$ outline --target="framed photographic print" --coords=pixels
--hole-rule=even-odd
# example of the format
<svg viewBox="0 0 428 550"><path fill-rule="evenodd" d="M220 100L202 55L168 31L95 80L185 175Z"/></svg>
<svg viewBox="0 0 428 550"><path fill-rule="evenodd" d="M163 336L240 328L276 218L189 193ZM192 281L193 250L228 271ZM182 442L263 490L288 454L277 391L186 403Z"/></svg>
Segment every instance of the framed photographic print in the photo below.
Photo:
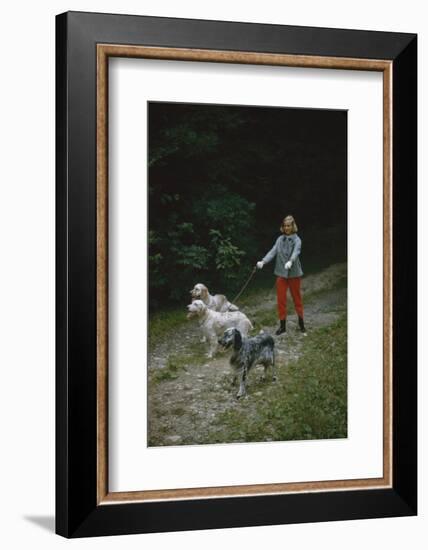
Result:
<svg viewBox="0 0 428 550"><path fill-rule="evenodd" d="M72 12L57 15L57 174L56 530L59 535L74 537L414 515L417 509L416 419L416 35L408 34Z"/></svg>

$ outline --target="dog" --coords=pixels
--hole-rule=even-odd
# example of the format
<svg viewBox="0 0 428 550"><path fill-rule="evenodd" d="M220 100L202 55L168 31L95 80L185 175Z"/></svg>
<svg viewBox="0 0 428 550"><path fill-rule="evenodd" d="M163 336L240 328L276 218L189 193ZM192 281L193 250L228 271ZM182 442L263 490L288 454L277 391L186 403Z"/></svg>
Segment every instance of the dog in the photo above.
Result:
<svg viewBox="0 0 428 550"><path fill-rule="evenodd" d="M194 287L190 292L192 300L202 300L207 307L212 310L220 312L234 311L238 311L239 309L237 306L229 302L226 296L220 294L212 295L209 292L207 287L201 283L197 283Z"/></svg>
<svg viewBox="0 0 428 550"><path fill-rule="evenodd" d="M218 347L218 339L227 328L233 327L239 329L240 333L246 336L253 327L250 321L245 314L239 311L225 312L219 312L209 309L202 300L195 300L187 306L188 312L187 319L198 318L202 332L208 341L209 345L208 357L212 358L217 351Z"/></svg>
<svg viewBox="0 0 428 550"><path fill-rule="evenodd" d="M272 370L272 381L276 381L275 362L275 344L272 336L265 333L261 333L254 337L247 338L236 328L228 328L217 342L226 349L233 347L233 352L229 362L234 370L233 385L235 385L239 376L239 389L236 396L238 399L246 395L246 380L248 373L252 367L259 364L264 366L264 379L266 376L267 370L270 366Z"/></svg>

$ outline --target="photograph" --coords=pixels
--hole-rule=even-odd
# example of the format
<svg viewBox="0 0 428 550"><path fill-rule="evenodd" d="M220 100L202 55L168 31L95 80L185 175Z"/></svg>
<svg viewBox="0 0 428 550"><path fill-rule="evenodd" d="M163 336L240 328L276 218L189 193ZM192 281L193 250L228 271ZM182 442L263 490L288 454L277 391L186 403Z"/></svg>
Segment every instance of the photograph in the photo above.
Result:
<svg viewBox="0 0 428 550"><path fill-rule="evenodd" d="M428 129L428 109L421 109L428 64L428 22L422 2L317 2L211 2L165 0L84 2L43 0L3 3L0 39L4 44L1 125L3 150L0 192L1 257L0 320L2 486L0 546L5 549L102 550L200 550L290 548L358 550L380 545L388 550L423 550L428 533L428 477L425 472L428 427L427 324L428 236L424 130Z"/></svg>
<svg viewBox="0 0 428 550"><path fill-rule="evenodd" d="M66 11L56 17L56 371L55 394L56 533L68 538L278 525L417 515L416 342L417 307L405 295L416 286L416 216L416 146L417 34L390 30L364 30L365 24L342 27L298 25Z"/></svg>
<svg viewBox="0 0 428 550"><path fill-rule="evenodd" d="M348 110L147 101L148 138L148 232L148 296L147 425L148 447L338 439L347 438L347 290Z"/></svg>

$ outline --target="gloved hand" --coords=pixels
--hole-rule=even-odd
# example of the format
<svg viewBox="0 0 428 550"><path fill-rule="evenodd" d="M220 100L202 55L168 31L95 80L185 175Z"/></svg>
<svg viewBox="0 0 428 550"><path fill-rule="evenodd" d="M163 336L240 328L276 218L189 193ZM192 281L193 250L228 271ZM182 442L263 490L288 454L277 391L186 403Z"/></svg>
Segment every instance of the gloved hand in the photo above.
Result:
<svg viewBox="0 0 428 550"><path fill-rule="evenodd" d="M256 266L258 269L262 269L264 265L264 262L262 261L258 261L260 262L257 262Z"/></svg>
<svg viewBox="0 0 428 550"><path fill-rule="evenodd" d="M285 265L285 269L287 270L291 269L292 265L292 261L288 261Z"/></svg>

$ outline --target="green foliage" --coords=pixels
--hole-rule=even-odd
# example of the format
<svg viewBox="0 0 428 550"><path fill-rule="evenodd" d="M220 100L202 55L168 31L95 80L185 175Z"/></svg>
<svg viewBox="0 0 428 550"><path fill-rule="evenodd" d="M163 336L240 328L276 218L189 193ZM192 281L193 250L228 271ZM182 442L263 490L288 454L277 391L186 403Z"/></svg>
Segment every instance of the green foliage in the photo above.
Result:
<svg viewBox="0 0 428 550"><path fill-rule="evenodd" d="M218 230L211 229L210 232L212 239L211 241L215 251L214 261L217 269L225 271L224 276L227 278L231 278L235 276L235 272L233 270L240 265L241 257L245 256L245 252L241 250L231 242L231 239L227 237L223 237L222 233Z"/></svg>
<svg viewBox="0 0 428 550"><path fill-rule="evenodd" d="M247 232L251 222L251 215L254 205L234 193L225 194L225 187L217 186L204 193L202 197L193 198L187 208L181 209L181 195L162 194L160 198L162 216L153 220L149 234L149 282L151 293L151 305L157 306L159 302L170 300L181 302L187 299L189 290L198 282L203 282L209 286L214 286L224 292L231 288L242 273L242 259L250 252ZM162 218L165 223L158 223ZM159 295L160 290L164 296Z"/></svg>
<svg viewBox="0 0 428 550"><path fill-rule="evenodd" d="M166 140L175 145L176 149L181 151L179 152L186 157L190 157L204 153L213 151L216 147L219 140L218 136L214 131L206 130L198 131L189 124L183 123L178 126L166 129L164 133L164 136Z"/></svg>
<svg viewBox="0 0 428 550"><path fill-rule="evenodd" d="M194 204L193 211L195 218L199 220L201 224L214 228L221 228L224 233L228 236L237 235L249 229L251 224L251 216L255 208L255 205L239 195L229 191L224 185L219 185L211 187L210 191L198 199Z"/></svg>
<svg viewBox="0 0 428 550"><path fill-rule="evenodd" d="M346 251L346 120L340 113L327 115L322 111L311 111L197 104L151 103L149 107L148 195L149 205L149 275L150 309L155 311L176 304L184 305L194 284L203 281L214 293L235 294L249 274L254 264L272 245L280 219L289 212L293 213L310 238L306 238L303 230L304 270L308 274L308 257L317 261L317 269L330 262L328 255L335 254L335 261L342 260ZM323 231L319 230L320 203L329 216L322 221ZM325 134L325 123L331 125L334 116L337 133ZM336 230L327 236L325 228L329 224ZM310 228L303 215L310 221Z"/></svg>
<svg viewBox="0 0 428 550"><path fill-rule="evenodd" d="M161 121L157 120L156 113L152 106L151 123L155 128L151 133L151 137L149 149L149 167L164 166L176 156L180 156L181 159L187 159L213 153L217 150L225 131L237 128L243 122L238 113L225 110L216 116L206 110L195 109L190 116L178 106L171 105L168 115L160 114Z"/></svg>

